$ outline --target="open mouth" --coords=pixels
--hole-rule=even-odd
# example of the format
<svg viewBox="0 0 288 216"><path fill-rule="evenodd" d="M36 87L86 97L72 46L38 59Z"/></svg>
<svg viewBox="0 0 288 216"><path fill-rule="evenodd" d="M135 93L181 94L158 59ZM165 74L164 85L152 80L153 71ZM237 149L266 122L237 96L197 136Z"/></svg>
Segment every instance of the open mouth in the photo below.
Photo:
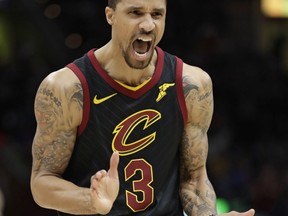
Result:
<svg viewBox="0 0 288 216"><path fill-rule="evenodd" d="M139 37L134 41L132 45L135 52L138 56L145 56L150 50L152 42L152 38L148 37L141 36Z"/></svg>

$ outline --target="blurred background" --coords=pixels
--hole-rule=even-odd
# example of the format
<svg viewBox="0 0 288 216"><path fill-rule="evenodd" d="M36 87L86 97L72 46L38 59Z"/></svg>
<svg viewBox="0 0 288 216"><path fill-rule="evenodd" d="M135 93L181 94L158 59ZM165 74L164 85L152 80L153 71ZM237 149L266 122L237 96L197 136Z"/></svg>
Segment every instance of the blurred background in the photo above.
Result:
<svg viewBox="0 0 288 216"><path fill-rule="evenodd" d="M287 157L288 125L288 0L206 0L196 1L186 0L178 1L168 0L168 10L166 32L160 46L165 50L177 55L187 63L201 67L212 77L214 85L215 108L213 120L209 132L209 141L210 149L208 161L208 173L217 193L219 207L224 211L232 209L241 211L251 207L255 208L258 216L269 216L288 215L288 186ZM47 74L64 66L94 47L100 47L110 40L110 28L104 19L105 0L0 0L0 178L0 215L6 216L25 215L57 215L54 211L42 209L35 204L32 198L29 186L31 163L31 145L35 129L35 120L33 110L34 97L39 84Z"/></svg>

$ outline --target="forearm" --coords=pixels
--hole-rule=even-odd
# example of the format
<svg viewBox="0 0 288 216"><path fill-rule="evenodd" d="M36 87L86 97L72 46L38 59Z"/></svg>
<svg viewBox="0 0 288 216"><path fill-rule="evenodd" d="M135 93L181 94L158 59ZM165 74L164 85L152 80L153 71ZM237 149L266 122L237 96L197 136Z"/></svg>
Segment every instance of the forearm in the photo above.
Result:
<svg viewBox="0 0 288 216"><path fill-rule="evenodd" d="M36 203L40 206L44 208L52 209L63 212L71 214L83 214L81 215L98 214L97 209L94 208L91 200L91 196L90 189L88 188L79 187L69 182L55 176L42 175L42 176L32 177L31 186L33 197Z"/></svg>
<svg viewBox="0 0 288 216"><path fill-rule="evenodd" d="M187 181L181 183L180 194L181 199L182 203L185 213L189 216L203 216L216 215L217 211L216 210L216 196L213 188L208 178L204 177L205 178L199 179L196 181L191 180Z"/></svg>

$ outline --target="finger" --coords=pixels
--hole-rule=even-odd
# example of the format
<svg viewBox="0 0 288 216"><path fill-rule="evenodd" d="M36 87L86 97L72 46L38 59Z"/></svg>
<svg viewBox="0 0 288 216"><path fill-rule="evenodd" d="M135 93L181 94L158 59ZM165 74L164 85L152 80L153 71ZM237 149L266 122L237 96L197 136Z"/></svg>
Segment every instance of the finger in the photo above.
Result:
<svg viewBox="0 0 288 216"><path fill-rule="evenodd" d="M244 216L254 216L255 212L255 210L254 209L250 209L250 210L244 213Z"/></svg>
<svg viewBox="0 0 288 216"><path fill-rule="evenodd" d="M99 170L101 171L98 171L95 175L91 177L91 184L90 188L95 190L98 186L99 188L99 183L107 174L108 173L104 170Z"/></svg>
<svg viewBox="0 0 288 216"><path fill-rule="evenodd" d="M99 181L108 174L107 173L105 170L101 170L99 171L95 174L95 178L98 182Z"/></svg>
<svg viewBox="0 0 288 216"><path fill-rule="evenodd" d="M117 152L113 152L113 153L110 159L110 163L109 176L112 178L118 179L118 171L119 157L119 153Z"/></svg>
<svg viewBox="0 0 288 216"><path fill-rule="evenodd" d="M97 171L93 176L92 175L90 181L92 184L93 180L97 180L98 181L106 175L106 171L104 170L99 170L101 171Z"/></svg>

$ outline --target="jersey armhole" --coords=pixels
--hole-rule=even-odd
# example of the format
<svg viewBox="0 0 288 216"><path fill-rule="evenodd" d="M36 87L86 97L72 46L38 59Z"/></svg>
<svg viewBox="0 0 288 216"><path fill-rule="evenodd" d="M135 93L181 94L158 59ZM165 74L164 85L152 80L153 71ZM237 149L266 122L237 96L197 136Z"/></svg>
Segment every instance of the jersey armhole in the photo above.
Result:
<svg viewBox="0 0 288 216"><path fill-rule="evenodd" d="M83 92L83 106L82 119L81 123L78 127L77 132L77 137L79 137L83 132L87 125L90 111L90 95L88 87L87 81L84 75L77 65L73 64L75 63L71 63L66 66L67 67L72 70L72 71L78 78L79 79L82 86Z"/></svg>
<svg viewBox="0 0 288 216"><path fill-rule="evenodd" d="M184 95L183 86L183 62L180 58L176 57L176 80L177 92L177 96L180 107L182 114L184 124L184 128L185 127L187 120L187 109Z"/></svg>

